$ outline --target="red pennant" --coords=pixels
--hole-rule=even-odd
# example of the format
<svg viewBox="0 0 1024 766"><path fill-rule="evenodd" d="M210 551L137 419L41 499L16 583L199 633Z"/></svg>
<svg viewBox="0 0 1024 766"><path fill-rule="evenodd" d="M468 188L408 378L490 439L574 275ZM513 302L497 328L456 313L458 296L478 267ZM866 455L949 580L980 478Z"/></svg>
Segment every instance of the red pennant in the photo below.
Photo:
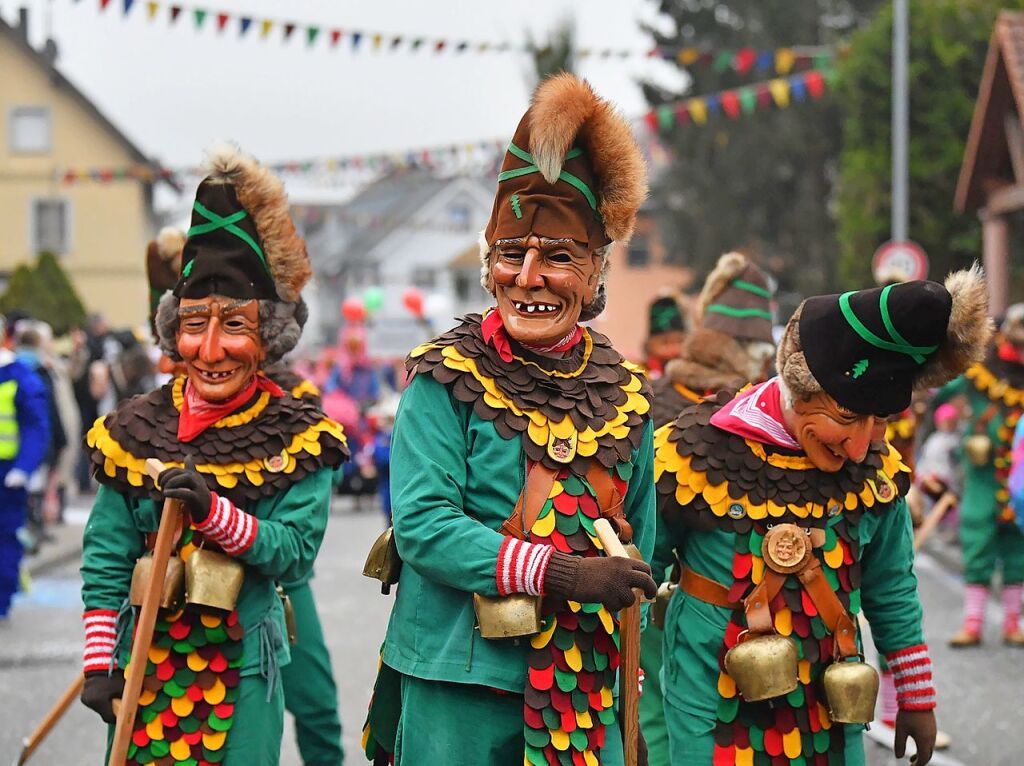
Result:
<svg viewBox="0 0 1024 766"><path fill-rule="evenodd" d="M766 85L761 85L756 90L757 106L762 109L769 108L772 104L772 99L770 90Z"/></svg>
<svg viewBox="0 0 1024 766"><path fill-rule="evenodd" d="M678 124L685 124L689 123L691 118L689 110L686 104L682 104L678 105L674 112L676 120Z"/></svg>
<svg viewBox="0 0 1024 766"><path fill-rule="evenodd" d="M732 90L721 92L720 101L723 111L731 118L736 119L740 114L740 104L738 96L736 92Z"/></svg>
<svg viewBox="0 0 1024 766"><path fill-rule="evenodd" d="M653 111L649 111L644 116L644 120L649 129L653 133L658 133L658 121L656 113Z"/></svg>
<svg viewBox="0 0 1024 766"><path fill-rule="evenodd" d="M755 49L751 48L743 48L737 52L734 62L734 67L737 72L742 74L751 70L757 60L757 53Z"/></svg>
<svg viewBox="0 0 1024 766"><path fill-rule="evenodd" d="M435 44L435 53L439 53L443 51L447 43L443 40L438 40Z"/></svg>
<svg viewBox="0 0 1024 766"><path fill-rule="evenodd" d="M110 3L110 0L100 0L100 7L101 11L106 10L106 9Z"/></svg>
<svg viewBox="0 0 1024 766"><path fill-rule="evenodd" d="M225 13L219 13L217 16L217 24L218 32L223 32L229 20L229 15Z"/></svg>
<svg viewBox="0 0 1024 766"><path fill-rule="evenodd" d="M809 94L815 99L819 99L824 95L825 87L824 77L820 71L810 71L804 77L804 82Z"/></svg>
<svg viewBox="0 0 1024 766"><path fill-rule="evenodd" d="M330 34L330 43L332 47L338 44L342 35L342 30L338 29L333 29Z"/></svg>
<svg viewBox="0 0 1024 766"><path fill-rule="evenodd" d="M71 184L76 180L76 176L75 171L71 170L67 170L63 175L63 182L67 184Z"/></svg>

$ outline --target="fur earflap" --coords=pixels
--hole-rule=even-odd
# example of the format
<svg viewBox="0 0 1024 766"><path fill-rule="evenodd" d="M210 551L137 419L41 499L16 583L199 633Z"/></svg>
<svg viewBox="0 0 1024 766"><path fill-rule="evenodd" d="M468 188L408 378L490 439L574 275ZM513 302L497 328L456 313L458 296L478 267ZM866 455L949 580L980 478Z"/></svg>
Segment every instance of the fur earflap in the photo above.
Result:
<svg viewBox="0 0 1024 766"><path fill-rule="evenodd" d="M800 398L811 396L823 390L809 369L800 340L799 322L802 311L802 303L788 321L777 349L776 358L776 370L791 394Z"/></svg>
<svg viewBox="0 0 1024 766"><path fill-rule="evenodd" d="M983 270L976 262L970 269L953 272L947 276L944 285L952 298L952 306L947 326L946 339L939 349L924 365L914 381L914 388L918 390L941 385L958 376L975 363L984 358L994 328L992 320L988 316L987 289Z"/></svg>
<svg viewBox="0 0 1024 766"><path fill-rule="evenodd" d="M181 269L182 254L186 239L185 233L176 227L163 227L155 239L148 244L146 255L146 270L150 288L158 293L173 289L179 278Z"/></svg>
<svg viewBox="0 0 1024 766"><path fill-rule="evenodd" d="M707 306L715 302L718 297L722 294L732 281L738 278L748 266L748 260L743 254L733 251L720 256L713 270L708 276L694 305L694 322L698 325L702 320Z"/></svg>
<svg viewBox="0 0 1024 766"><path fill-rule="evenodd" d="M598 180L596 194L607 234L612 240L627 241L633 232L637 212L647 195L646 165L629 125L608 102L598 97L588 83L572 74L562 73L546 79L536 90L530 109L530 151L541 173L549 183L555 183L561 173L565 155L577 138L584 146Z"/></svg>
<svg viewBox="0 0 1024 766"><path fill-rule="evenodd" d="M302 289L309 280L312 273L304 242L295 229L283 184L272 172L231 144L222 143L212 146L207 152L208 175L213 179L222 178L224 182L233 184L237 198L251 216L259 236L280 298L289 302L297 302Z"/></svg>

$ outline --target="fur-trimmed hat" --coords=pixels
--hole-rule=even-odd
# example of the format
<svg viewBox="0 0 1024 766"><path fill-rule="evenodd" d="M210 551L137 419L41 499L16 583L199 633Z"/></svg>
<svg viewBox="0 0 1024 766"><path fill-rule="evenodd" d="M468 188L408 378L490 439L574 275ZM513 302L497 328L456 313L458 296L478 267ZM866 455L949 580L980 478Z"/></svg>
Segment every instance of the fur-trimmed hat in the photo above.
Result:
<svg viewBox="0 0 1024 766"><path fill-rule="evenodd" d="M694 323L709 329L719 331L741 341L760 341L773 344L774 340L772 333L773 321L772 305L773 285L766 274L739 252L730 252L722 255L706 280L694 308Z"/></svg>
<svg viewBox="0 0 1024 766"><path fill-rule="evenodd" d="M146 271L149 288L149 316L151 328L155 337L157 333L155 319L157 307L163 294L174 288L180 276L182 253L186 238L185 233L176 227L163 227L155 239L149 242L146 252Z"/></svg>
<svg viewBox="0 0 1024 766"><path fill-rule="evenodd" d="M560 73L545 80L538 87L512 139L502 165L493 211L481 239L481 257L485 271L482 281L486 284L487 257L496 240L523 237L532 234L553 238L570 238L594 251L616 241L627 241L632 233L638 211L647 194L646 165L629 125L609 102L599 97L587 82L569 73Z"/></svg>
<svg viewBox="0 0 1024 766"><path fill-rule="evenodd" d="M890 415L904 410L910 403L912 391L945 384L984 357L993 324L987 315L987 292L982 270L976 265L969 270L950 273L944 284L928 281L914 281L839 295L818 296L805 300L790 319L778 348L777 367L786 386L795 396L808 396L824 391L844 407L859 414Z"/></svg>
<svg viewBox="0 0 1024 766"><path fill-rule="evenodd" d="M676 297L672 295L661 295L649 304L648 313L649 322L648 327L648 337L670 332L685 332L685 327L682 310Z"/></svg>
<svg viewBox="0 0 1024 766"><path fill-rule="evenodd" d="M198 187L188 237L183 250L181 276L173 292L180 298L201 298L214 293L240 299L264 299L298 302L302 288L312 275L304 242L295 230L282 182L267 169L232 145L215 146L208 153L208 174Z"/></svg>

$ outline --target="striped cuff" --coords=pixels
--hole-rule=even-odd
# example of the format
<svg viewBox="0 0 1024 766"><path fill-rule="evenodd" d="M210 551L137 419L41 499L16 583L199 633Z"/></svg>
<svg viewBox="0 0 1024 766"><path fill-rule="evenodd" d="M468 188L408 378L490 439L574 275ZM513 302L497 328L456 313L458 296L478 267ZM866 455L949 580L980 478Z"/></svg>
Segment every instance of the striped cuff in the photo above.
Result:
<svg viewBox="0 0 1024 766"><path fill-rule="evenodd" d="M919 644L886 655L886 659L893 674L896 688L898 705L900 710L930 710L936 708L936 692L934 686L932 672L932 664L926 644Z"/></svg>
<svg viewBox="0 0 1024 766"><path fill-rule="evenodd" d="M524 593L535 596L541 595L544 578L551 555L556 550L553 546L541 544L533 544L519 540L513 537L505 537L498 555L496 574L497 587L500 595L505 596L515 593Z"/></svg>
<svg viewBox="0 0 1024 766"><path fill-rule="evenodd" d="M83 615L83 621L85 629L85 642L83 654L83 673L100 670L105 672L109 670L116 642L116 629L117 611L97 609L85 611Z"/></svg>
<svg viewBox="0 0 1024 766"><path fill-rule="evenodd" d="M211 509L206 519L196 525L196 529L220 546L227 555L237 556L245 552L252 546L258 532L258 522L255 517L239 509L230 500L211 492Z"/></svg>

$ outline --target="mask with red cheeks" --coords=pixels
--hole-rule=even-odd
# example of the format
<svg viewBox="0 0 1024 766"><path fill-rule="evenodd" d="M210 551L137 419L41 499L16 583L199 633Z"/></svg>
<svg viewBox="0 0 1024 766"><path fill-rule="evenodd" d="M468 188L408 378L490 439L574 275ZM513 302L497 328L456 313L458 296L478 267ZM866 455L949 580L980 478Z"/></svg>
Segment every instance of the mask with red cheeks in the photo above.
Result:
<svg viewBox="0 0 1024 766"><path fill-rule="evenodd" d="M583 308L593 301L598 285L602 259L586 247L570 239L552 239L530 235L523 238L498 240L490 254L490 274L499 312L508 334L519 343L535 346L550 345L562 340L574 330Z"/></svg>
<svg viewBox="0 0 1024 766"><path fill-rule="evenodd" d="M821 392L804 399L797 399L786 416L787 424L811 462L820 470L828 472L838 472L848 460L859 463L864 460L872 443L879 441L884 437L885 419L870 415L857 414L841 406L827 394Z"/></svg>
<svg viewBox="0 0 1024 766"><path fill-rule="evenodd" d="M257 300L241 300L214 295L201 299L180 299L176 345L191 386L204 399L211 402L226 401L244 389L253 379L265 356L259 326L259 310Z"/></svg>

